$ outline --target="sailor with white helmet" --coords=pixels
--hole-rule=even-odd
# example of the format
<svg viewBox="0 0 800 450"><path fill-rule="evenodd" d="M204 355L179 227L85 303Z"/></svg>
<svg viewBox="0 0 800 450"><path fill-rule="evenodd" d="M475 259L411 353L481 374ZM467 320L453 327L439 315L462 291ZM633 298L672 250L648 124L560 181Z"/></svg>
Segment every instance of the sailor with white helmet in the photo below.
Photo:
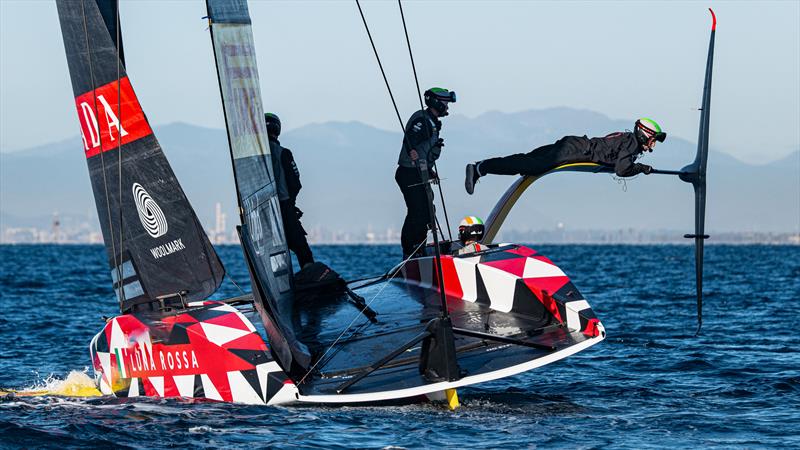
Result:
<svg viewBox="0 0 800 450"><path fill-rule="evenodd" d="M628 177L641 173L649 174L652 170L651 166L634 162L645 151L652 152L657 142L663 142L667 135L653 119L641 118L635 122L634 131L616 132L603 137L588 138L587 136L567 136L553 143L535 149L530 152L483 160L466 166L465 188L469 194L473 194L475 183L479 178L488 174L511 175L541 175L564 164L584 162L594 162L614 169L617 176Z"/></svg>
<svg viewBox="0 0 800 450"><path fill-rule="evenodd" d="M475 216L466 216L460 223L458 229L458 238L463 247L455 251L457 255L472 253L484 250L486 247L479 243L483 239L485 228L483 220Z"/></svg>

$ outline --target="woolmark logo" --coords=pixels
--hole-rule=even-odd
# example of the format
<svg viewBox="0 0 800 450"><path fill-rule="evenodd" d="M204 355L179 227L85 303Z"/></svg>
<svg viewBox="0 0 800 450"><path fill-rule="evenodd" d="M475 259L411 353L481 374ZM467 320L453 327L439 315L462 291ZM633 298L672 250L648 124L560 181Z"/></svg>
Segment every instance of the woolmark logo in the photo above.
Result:
<svg viewBox="0 0 800 450"><path fill-rule="evenodd" d="M134 199L140 220L144 228L152 238L157 238L166 234L168 230L168 225L164 214L160 207L140 184L134 182L132 189Z"/></svg>

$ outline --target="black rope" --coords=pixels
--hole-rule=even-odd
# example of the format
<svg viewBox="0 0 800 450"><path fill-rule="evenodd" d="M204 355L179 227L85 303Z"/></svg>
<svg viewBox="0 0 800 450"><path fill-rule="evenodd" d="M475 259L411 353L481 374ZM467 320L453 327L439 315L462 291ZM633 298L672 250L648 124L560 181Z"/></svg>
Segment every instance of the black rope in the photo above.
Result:
<svg viewBox="0 0 800 450"><path fill-rule="evenodd" d="M414 76L420 107L420 109L424 109L421 91L410 41L401 0L398 0L398 4L399 8L408 50ZM433 163L434 170L437 175L437 184L439 192L448 232L449 240L452 241L453 239L447 211L440 179L438 175L438 168L435 161ZM439 230L443 240L444 240L444 236L441 230L441 226L439 226Z"/></svg>
<svg viewBox="0 0 800 450"><path fill-rule="evenodd" d="M400 125L405 137L405 130L404 125L391 89L385 72L383 67L373 39L361 7L359 0L355 0L361 17L370 41L372 48L380 69L387 89L397 116Z"/></svg>
<svg viewBox="0 0 800 450"><path fill-rule="evenodd" d="M124 228L122 208L122 157L121 157L123 121L121 111L121 105L120 54L120 47L121 43L120 32L119 0L117 0L115 10L116 29L117 71L117 93L118 97L117 106L117 115L118 125L117 129L118 139L118 193L119 209L118 207L120 246L118 275L120 286L120 293L122 304L126 301L124 290L122 287L122 269L124 250Z"/></svg>
<svg viewBox="0 0 800 450"><path fill-rule="evenodd" d="M113 226L106 173L106 168L103 154L101 133L98 126L97 130L100 149L101 166L103 174L103 182L106 204L107 218L109 225L109 234L111 238L113 263L117 272L118 296L121 310L123 304L122 300L124 293L122 289L122 277L121 262L117 263L117 256L115 243ZM81 0L81 5L88 62L89 62L89 71L92 89L94 109L94 114L99 117L97 102L96 84L93 69L91 49L85 10L85 2ZM93 126L93 123L86 125Z"/></svg>
<svg viewBox="0 0 800 450"><path fill-rule="evenodd" d="M401 18L403 26L410 58L418 95L420 105L420 109L424 109L421 91L419 83L412 50L405 20L401 0L398 0L398 5L400 10Z"/></svg>

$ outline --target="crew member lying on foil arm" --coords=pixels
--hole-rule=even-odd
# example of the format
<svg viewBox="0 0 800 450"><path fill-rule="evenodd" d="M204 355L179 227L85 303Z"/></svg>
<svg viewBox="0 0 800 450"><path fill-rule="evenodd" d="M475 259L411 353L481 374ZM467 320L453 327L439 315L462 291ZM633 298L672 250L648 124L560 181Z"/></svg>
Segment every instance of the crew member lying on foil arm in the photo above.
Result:
<svg viewBox="0 0 800 450"><path fill-rule="evenodd" d="M485 227L483 221L479 217L473 216L466 216L460 223L458 229L458 236L461 247L452 253L457 256L469 254L481 251L489 248L479 243L483 239Z"/></svg>
<svg viewBox="0 0 800 450"><path fill-rule="evenodd" d="M652 170L651 166L634 162L646 151L652 152L657 142L663 142L667 135L653 119L641 118L635 122L634 131L616 132L603 137L566 136L551 144L536 148L528 153L523 153L483 160L466 166L465 188L468 194L473 194L476 182L481 177L489 174L508 175L541 175L562 165L571 163L592 162L614 169L617 176L628 177L641 173L650 174Z"/></svg>

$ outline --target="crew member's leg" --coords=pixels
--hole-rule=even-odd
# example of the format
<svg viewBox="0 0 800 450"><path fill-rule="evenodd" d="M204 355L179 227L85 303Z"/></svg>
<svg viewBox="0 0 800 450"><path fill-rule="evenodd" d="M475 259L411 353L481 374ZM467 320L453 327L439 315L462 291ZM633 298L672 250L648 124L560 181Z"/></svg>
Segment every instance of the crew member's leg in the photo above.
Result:
<svg viewBox="0 0 800 450"><path fill-rule="evenodd" d="M306 265L314 262L313 254L308 244L305 231L300 222L295 206L292 202L281 202L281 212L283 225L288 247L296 256L301 269Z"/></svg>
<svg viewBox="0 0 800 450"><path fill-rule="evenodd" d="M567 138L559 140L555 143L539 147L527 153L522 153L501 157L487 159L476 163L467 165L465 185L468 194L473 194L475 183L479 177L489 174L506 175L540 175L566 163L588 160L588 156L584 155L583 150L577 148Z"/></svg>
<svg viewBox="0 0 800 450"><path fill-rule="evenodd" d="M403 195L407 209L407 213L404 222L401 233L401 242L404 258L412 254L419 245L427 239L427 231L430 220L429 208L427 196L424 188L421 184L421 179L416 168L398 167L396 172L395 179Z"/></svg>

